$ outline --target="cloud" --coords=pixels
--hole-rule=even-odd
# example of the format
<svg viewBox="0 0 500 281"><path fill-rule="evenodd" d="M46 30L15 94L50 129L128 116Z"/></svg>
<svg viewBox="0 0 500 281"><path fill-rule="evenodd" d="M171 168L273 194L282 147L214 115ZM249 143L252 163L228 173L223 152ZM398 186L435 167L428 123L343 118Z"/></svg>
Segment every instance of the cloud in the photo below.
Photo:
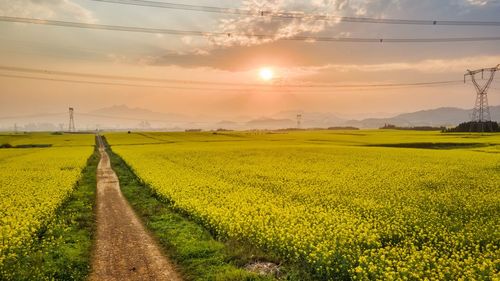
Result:
<svg viewBox="0 0 500 281"><path fill-rule="evenodd" d="M266 1L258 0L247 0L242 3L241 9L251 11L252 15L244 16L240 16L235 18L221 19L218 24L217 31L228 35L226 36L215 36L209 37L209 41L212 47L249 46L267 43L282 39L296 36L302 34L316 34L322 32L339 23L339 20L324 21L320 21L315 18L307 15L311 14L325 16L333 15L335 16L347 14L356 16L367 15L371 5L371 1L367 0L320 0L308 1L286 0L270 0ZM285 12L291 12L300 16L292 19L279 19L266 16L266 14L279 14ZM247 34L254 35L271 35L264 38L252 36L246 36ZM260 14L264 12L263 16L255 16L255 14ZM393 1L380 1L388 3Z"/></svg>
<svg viewBox="0 0 500 281"><path fill-rule="evenodd" d="M500 63L500 55L495 56L476 56L451 59L430 59L411 62L402 61L402 62L371 64L327 64L320 66L310 66L283 68L277 68L276 71L283 80L284 84L298 84L321 83L332 83L336 82L341 83L349 82L362 83L383 83L393 81L444 80L460 80L467 69L475 69L493 67Z"/></svg>
<svg viewBox="0 0 500 281"><path fill-rule="evenodd" d="M0 1L0 14L4 16L8 16L27 17L43 19L55 19L76 20L88 23L93 23L97 21L93 16L92 12L77 4L69 0L13 0L9 1Z"/></svg>
<svg viewBox="0 0 500 281"><path fill-rule="evenodd" d="M500 56L476 56L472 57L467 57L452 59L432 59L419 61L411 63L403 62L380 64L332 64L316 67L306 68L310 71L314 70L319 71L327 69L335 69L340 72L348 72L352 71L365 72L379 72L402 71L412 71L437 73L458 72L465 72L466 69L472 69L490 67L494 67L500 63Z"/></svg>
<svg viewBox="0 0 500 281"><path fill-rule="evenodd" d="M467 3L471 5L478 6L483 6L487 4L489 4L487 3L491 1L485 0L467 0Z"/></svg>
<svg viewBox="0 0 500 281"><path fill-rule="evenodd" d="M196 45L191 42L184 44L189 47L202 47L209 51L219 48L224 48L236 46L252 46L269 43L283 39L301 35L322 36L345 36L345 30L339 30L348 28L365 36L368 30L375 30L373 26L366 25L366 30L354 24L339 26L339 20L323 21L307 15L332 16L338 16L386 18L429 18L448 19L450 15L460 16L472 12L483 11L484 6L499 4L500 0L450 0L440 1L424 0L420 1L408 0L314 0L307 1L295 0L243 0L238 9L250 11L251 15L230 15L219 19L217 25L211 30L225 35L207 36L208 46L198 41ZM298 18L288 19L271 18L265 14L279 14L284 12L302 15ZM387 26L380 25L376 27L379 33L383 34L392 32ZM391 26L392 30L399 29L399 26ZM268 35L262 37L246 35ZM348 36L355 33L347 31ZM262 12L264 12L263 16L256 16Z"/></svg>

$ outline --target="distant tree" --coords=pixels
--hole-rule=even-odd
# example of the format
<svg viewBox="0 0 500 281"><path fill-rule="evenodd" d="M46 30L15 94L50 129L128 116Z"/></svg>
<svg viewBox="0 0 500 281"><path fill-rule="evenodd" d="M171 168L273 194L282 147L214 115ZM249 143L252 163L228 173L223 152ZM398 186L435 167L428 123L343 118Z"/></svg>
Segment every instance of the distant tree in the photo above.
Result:
<svg viewBox="0 0 500 281"><path fill-rule="evenodd" d="M425 131L444 131L445 129L445 127L441 127L425 126L401 127L394 125L390 124L386 124L382 127L378 129L382 129L401 130L406 130Z"/></svg>
<svg viewBox="0 0 500 281"><path fill-rule="evenodd" d="M332 127L328 127L327 129L330 130L358 130L360 129L356 127L346 126L336 126Z"/></svg>
<svg viewBox="0 0 500 281"><path fill-rule="evenodd" d="M484 121L481 125L479 122L472 121L468 121L470 122L464 122L459 124L457 127L448 129L445 131L447 132L500 132L499 124L498 123L493 121L485 122ZM490 127L492 130L490 131Z"/></svg>
<svg viewBox="0 0 500 281"><path fill-rule="evenodd" d="M391 124L385 123L387 124L383 124L385 125L379 129L396 129L396 126Z"/></svg>

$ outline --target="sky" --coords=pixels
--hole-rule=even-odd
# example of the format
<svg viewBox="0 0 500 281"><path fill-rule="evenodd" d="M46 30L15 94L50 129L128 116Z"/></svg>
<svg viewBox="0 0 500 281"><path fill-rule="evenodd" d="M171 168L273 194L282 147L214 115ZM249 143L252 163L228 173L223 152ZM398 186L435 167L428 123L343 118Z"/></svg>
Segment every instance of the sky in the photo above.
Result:
<svg viewBox="0 0 500 281"><path fill-rule="evenodd" d="M0 16L30 18L98 24L231 34L231 36L197 36L87 29L20 23L0 22L0 117L41 113L66 112L69 105L81 113L117 105L144 108L152 111L197 116L213 116L228 120L236 116L261 117L284 111L317 112L331 112L343 117L357 118L387 115L441 107L472 108L476 93L471 83L456 83L429 87L331 88L316 87L330 84L351 85L406 83L437 81L461 81L466 70L495 66L500 63L500 41L439 43L353 43L285 40L295 36L374 38L432 38L500 36L500 26L428 26L319 21L306 16L296 19L279 19L263 16L226 14L135 6L89 0L0 0ZM259 12L300 12L306 15L325 15L390 19L454 20L467 21L499 21L500 1L496 0L313 0L309 1L279 0L256 0L234 1L222 0L188 1L170 0L169 3L244 9ZM12 71L6 67L154 79L187 80L191 83L166 84L142 80L122 80ZM490 90L489 100L491 105L500 105L500 74ZM259 74L264 67L273 71L273 78L267 82ZM105 85L53 80L89 80L110 83ZM267 34L265 39L244 36L248 34ZM47 78L52 80L26 79L17 76ZM192 81L206 81L219 84L197 84Z"/></svg>

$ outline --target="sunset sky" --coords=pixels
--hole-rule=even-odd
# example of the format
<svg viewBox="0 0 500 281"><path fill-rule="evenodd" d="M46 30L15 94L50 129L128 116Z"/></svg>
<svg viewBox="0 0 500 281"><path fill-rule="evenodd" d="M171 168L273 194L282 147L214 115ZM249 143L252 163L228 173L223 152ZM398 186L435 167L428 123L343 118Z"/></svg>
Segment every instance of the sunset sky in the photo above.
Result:
<svg viewBox="0 0 500 281"><path fill-rule="evenodd" d="M61 112L72 106L83 112L120 104L162 112L178 113L192 116L209 115L226 119L238 115L258 117L289 110L312 112L330 112L356 118L442 107L472 108L476 93L471 84L459 83L429 87L368 88L357 89L347 88L294 88L289 85L364 84L407 83L436 81L461 80L466 69L492 67L500 63L500 41L440 43L370 43L310 42L282 40L294 36L375 38L435 38L500 36L500 26L429 26L355 23L313 20L309 18L287 19L134 6L87 0L1 0L0 15L5 16L100 24L192 31L273 35L272 39L264 40L242 36L192 36L113 31L6 22L0 22L0 66L105 75L231 83L235 86L187 84L194 90L118 85L105 85L0 77L0 116ZM254 11L289 12L299 11L308 14L399 19L486 21L500 21L500 0L380 0L323 0L301 1L278 0L260 1L256 0L240 1L219 0L191 1L170 0L169 3L235 8ZM0 74L94 81L103 79L23 73L0 69ZM500 105L500 74L490 93L490 105ZM266 67L274 73L268 82L260 74ZM113 81L119 83L152 85L144 81ZM239 84L253 84L241 91Z"/></svg>

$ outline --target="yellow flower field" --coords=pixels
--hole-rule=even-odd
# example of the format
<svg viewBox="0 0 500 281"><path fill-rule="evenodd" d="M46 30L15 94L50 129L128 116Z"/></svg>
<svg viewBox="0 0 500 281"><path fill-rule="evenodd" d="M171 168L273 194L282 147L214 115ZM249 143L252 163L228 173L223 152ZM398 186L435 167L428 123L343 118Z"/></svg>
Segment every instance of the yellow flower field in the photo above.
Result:
<svg viewBox="0 0 500 281"><path fill-rule="evenodd" d="M22 137L16 136L3 136L3 139L16 139L17 144L27 144L40 143L49 144L54 147L40 148L8 148L0 149L0 242L0 264L9 255L14 255L14 249L22 248L29 244L34 234L53 216L55 211L70 194L80 176L81 172L93 150L94 135L72 136L51 136L47 134L34 135Z"/></svg>
<svg viewBox="0 0 500 281"><path fill-rule="evenodd" d="M176 133L110 134L106 136L114 151L130 165L139 177L165 199L223 237L235 238L278 254L285 260L301 263L323 279L372 279L395 280L492 279L499 278L500 256L500 136L483 136L413 132L392 132L370 131L342 132L320 131L316 132L244 133Z"/></svg>

